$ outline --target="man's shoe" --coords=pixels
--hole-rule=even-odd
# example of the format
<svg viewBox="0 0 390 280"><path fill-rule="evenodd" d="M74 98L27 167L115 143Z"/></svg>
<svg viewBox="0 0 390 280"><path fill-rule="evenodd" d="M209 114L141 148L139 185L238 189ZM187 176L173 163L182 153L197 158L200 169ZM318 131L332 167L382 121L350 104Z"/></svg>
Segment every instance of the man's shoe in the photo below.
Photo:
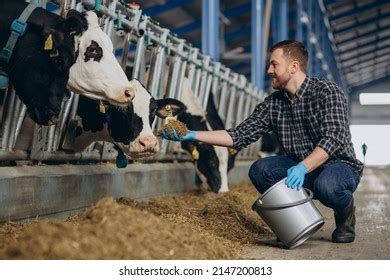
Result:
<svg viewBox="0 0 390 280"><path fill-rule="evenodd" d="M334 216L335 216L336 228L332 234L332 241L335 243L349 243L354 241L355 237L355 221L356 223L355 214L355 210L353 198L347 207L340 211L335 211Z"/></svg>

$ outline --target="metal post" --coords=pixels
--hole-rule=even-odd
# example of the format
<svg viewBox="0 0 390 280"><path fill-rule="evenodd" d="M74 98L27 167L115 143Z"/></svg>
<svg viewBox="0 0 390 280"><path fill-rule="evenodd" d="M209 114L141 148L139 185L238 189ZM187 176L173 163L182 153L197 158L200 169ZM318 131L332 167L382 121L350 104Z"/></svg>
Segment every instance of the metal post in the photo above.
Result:
<svg viewBox="0 0 390 280"><path fill-rule="evenodd" d="M296 30L295 39L298 41L302 42L303 40L303 26L301 18L302 12L302 0L296 0Z"/></svg>
<svg viewBox="0 0 390 280"><path fill-rule="evenodd" d="M140 77L140 66L141 64L145 64L144 60L145 54L145 44L144 37L146 36L140 36L142 37L138 38L137 43L134 61L134 65L132 74L131 78L134 79L139 79L142 82L140 83L145 83L145 81L138 78Z"/></svg>
<svg viewBox="0 0 390 280"><path fill-rule="evenodd" d="M309 21L307 25L307 34L306 32L307 38L307 48L309 56L309 60L308 64L309 66L308 71L308 75L311 76L313 75L313 62L315 58L313 55L313 45L311 37L312 30L311 25L312 27L312 21L313 17L312 12L312 0L308 0L307 3L307 14Z"/></svg>
<svg viewBox="0 0 390 280"><path fill-rule="evenodd" d="M288 19L288 0L280 0L279 3L279 12L280 14L278 15L279 23L279 28L277 31L279 36L278 37L278 41L286 40L288 37L288 26L289 28Z"/></svg>
<svg viewBox="0 0 390 280"><path fill-rule="evenodd" d="M2 139L2 144L1 146L3 150L7 150L8 148L9 139L11 126L12 115L13 111L15 108L15 102L16 96L14 88L11 85L8 89L7 100L8 101L3 104L6 104L7 108L6 114L4 115L3 116L3 124L4 122L3 128Z"/></svg>
<svg viewBox="0 0 390 280"><path fill-rule="evenodd" d="M202 0L202 52L208 55L214 59L219 61L219 0Z"/></svg>
<svg viewBox="0 0 390 280"><path fill-rule="evenodd" d="M252 0L252 5L251 24L252 28L251 39L252 59L251 64L251 70L252 68L251 77L252 82L257 86L262 89L264 88L264 70L263 45L263 20L262 22L263 16L263 0Z"/></svg>

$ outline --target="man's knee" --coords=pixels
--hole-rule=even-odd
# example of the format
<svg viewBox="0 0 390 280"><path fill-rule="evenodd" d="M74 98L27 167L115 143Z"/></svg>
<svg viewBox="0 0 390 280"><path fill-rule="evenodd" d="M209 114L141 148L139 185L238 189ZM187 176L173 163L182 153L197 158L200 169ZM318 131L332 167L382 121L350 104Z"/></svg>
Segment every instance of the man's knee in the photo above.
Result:
<svg viewBox="0 0 390 280"><path fill-rule="evenodd" d="M342 208L349 203L352 198L352 193L348 189L348 184L339 178L332 176L319 176L314 183L313 190L315 197L319 199L322 203L328 207L335 209Z"/></svg>
<svg viewBox="0 0 390 280"><path fill-rule="evenodd" d="M266 164L264 164L265 159L261 159L256 161L250 166L249 173L249 177L254 185L258 191L262 193L264 190L265 183L265 179L263 175L264 173L264 169L266 169Z"/></svg>
<svg viewBox="0 0 390 280"><path fill-rule="evenodd" d="M279 157L268 157L270 158L260 159L252 164L249 170L249 176L252 182L258 190L259 192L263 192L276 183L285 177L287 173L287 170L290 164L285 162L285 158Z"/></svg>

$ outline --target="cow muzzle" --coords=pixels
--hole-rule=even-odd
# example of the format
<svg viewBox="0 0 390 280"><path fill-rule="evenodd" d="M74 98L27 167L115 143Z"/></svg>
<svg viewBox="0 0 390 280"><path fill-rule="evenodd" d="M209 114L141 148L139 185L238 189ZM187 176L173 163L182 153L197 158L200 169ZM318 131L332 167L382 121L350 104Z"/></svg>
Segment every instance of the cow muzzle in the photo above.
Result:
<svg viewBox="0 0 390 280"><path fill-rule="evenodd" d="M158 142L157 137L156 137L153 135L149 136L145 136L139 137L138 141L135 144L135 152L144 153L157 153L159 150Z"/></svg>
<svg viewBox="0 0 390 280"><path fill-rule="evenodd" d="M119 87L112 92L108 92L106 95L109 97L111 103L115 105L121 106L126 105L131 102L134 98L135 96L135 92L134 88L130 86L125 86L127 87Z"/></svg>

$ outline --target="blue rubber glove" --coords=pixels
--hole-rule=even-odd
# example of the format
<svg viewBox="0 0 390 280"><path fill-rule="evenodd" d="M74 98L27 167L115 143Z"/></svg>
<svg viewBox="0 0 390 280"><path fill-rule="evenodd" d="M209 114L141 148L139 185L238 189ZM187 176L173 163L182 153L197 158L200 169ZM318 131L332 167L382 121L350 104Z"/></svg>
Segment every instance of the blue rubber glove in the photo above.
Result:
<svg viewBox="0 0 390 280"><path fill-rule="evenodd" d="M294 189L295 188L299 191L302 187L304 182L305 176L308 172L308 170L305 165L302 162L297 165L292 167L287 170L287 176L286 183L287 187Z"/></svg>
<svg viewBox="0 0 390 280"><path fill-rule="evenodd" d="M162 132L161 135L163 139L174 141L195 141L196 139L196 132L194 131L189 130L186 135L183 136L185 137L180 138L175 129L173 129L173 135L170 135L165 128Z"/></svg>

